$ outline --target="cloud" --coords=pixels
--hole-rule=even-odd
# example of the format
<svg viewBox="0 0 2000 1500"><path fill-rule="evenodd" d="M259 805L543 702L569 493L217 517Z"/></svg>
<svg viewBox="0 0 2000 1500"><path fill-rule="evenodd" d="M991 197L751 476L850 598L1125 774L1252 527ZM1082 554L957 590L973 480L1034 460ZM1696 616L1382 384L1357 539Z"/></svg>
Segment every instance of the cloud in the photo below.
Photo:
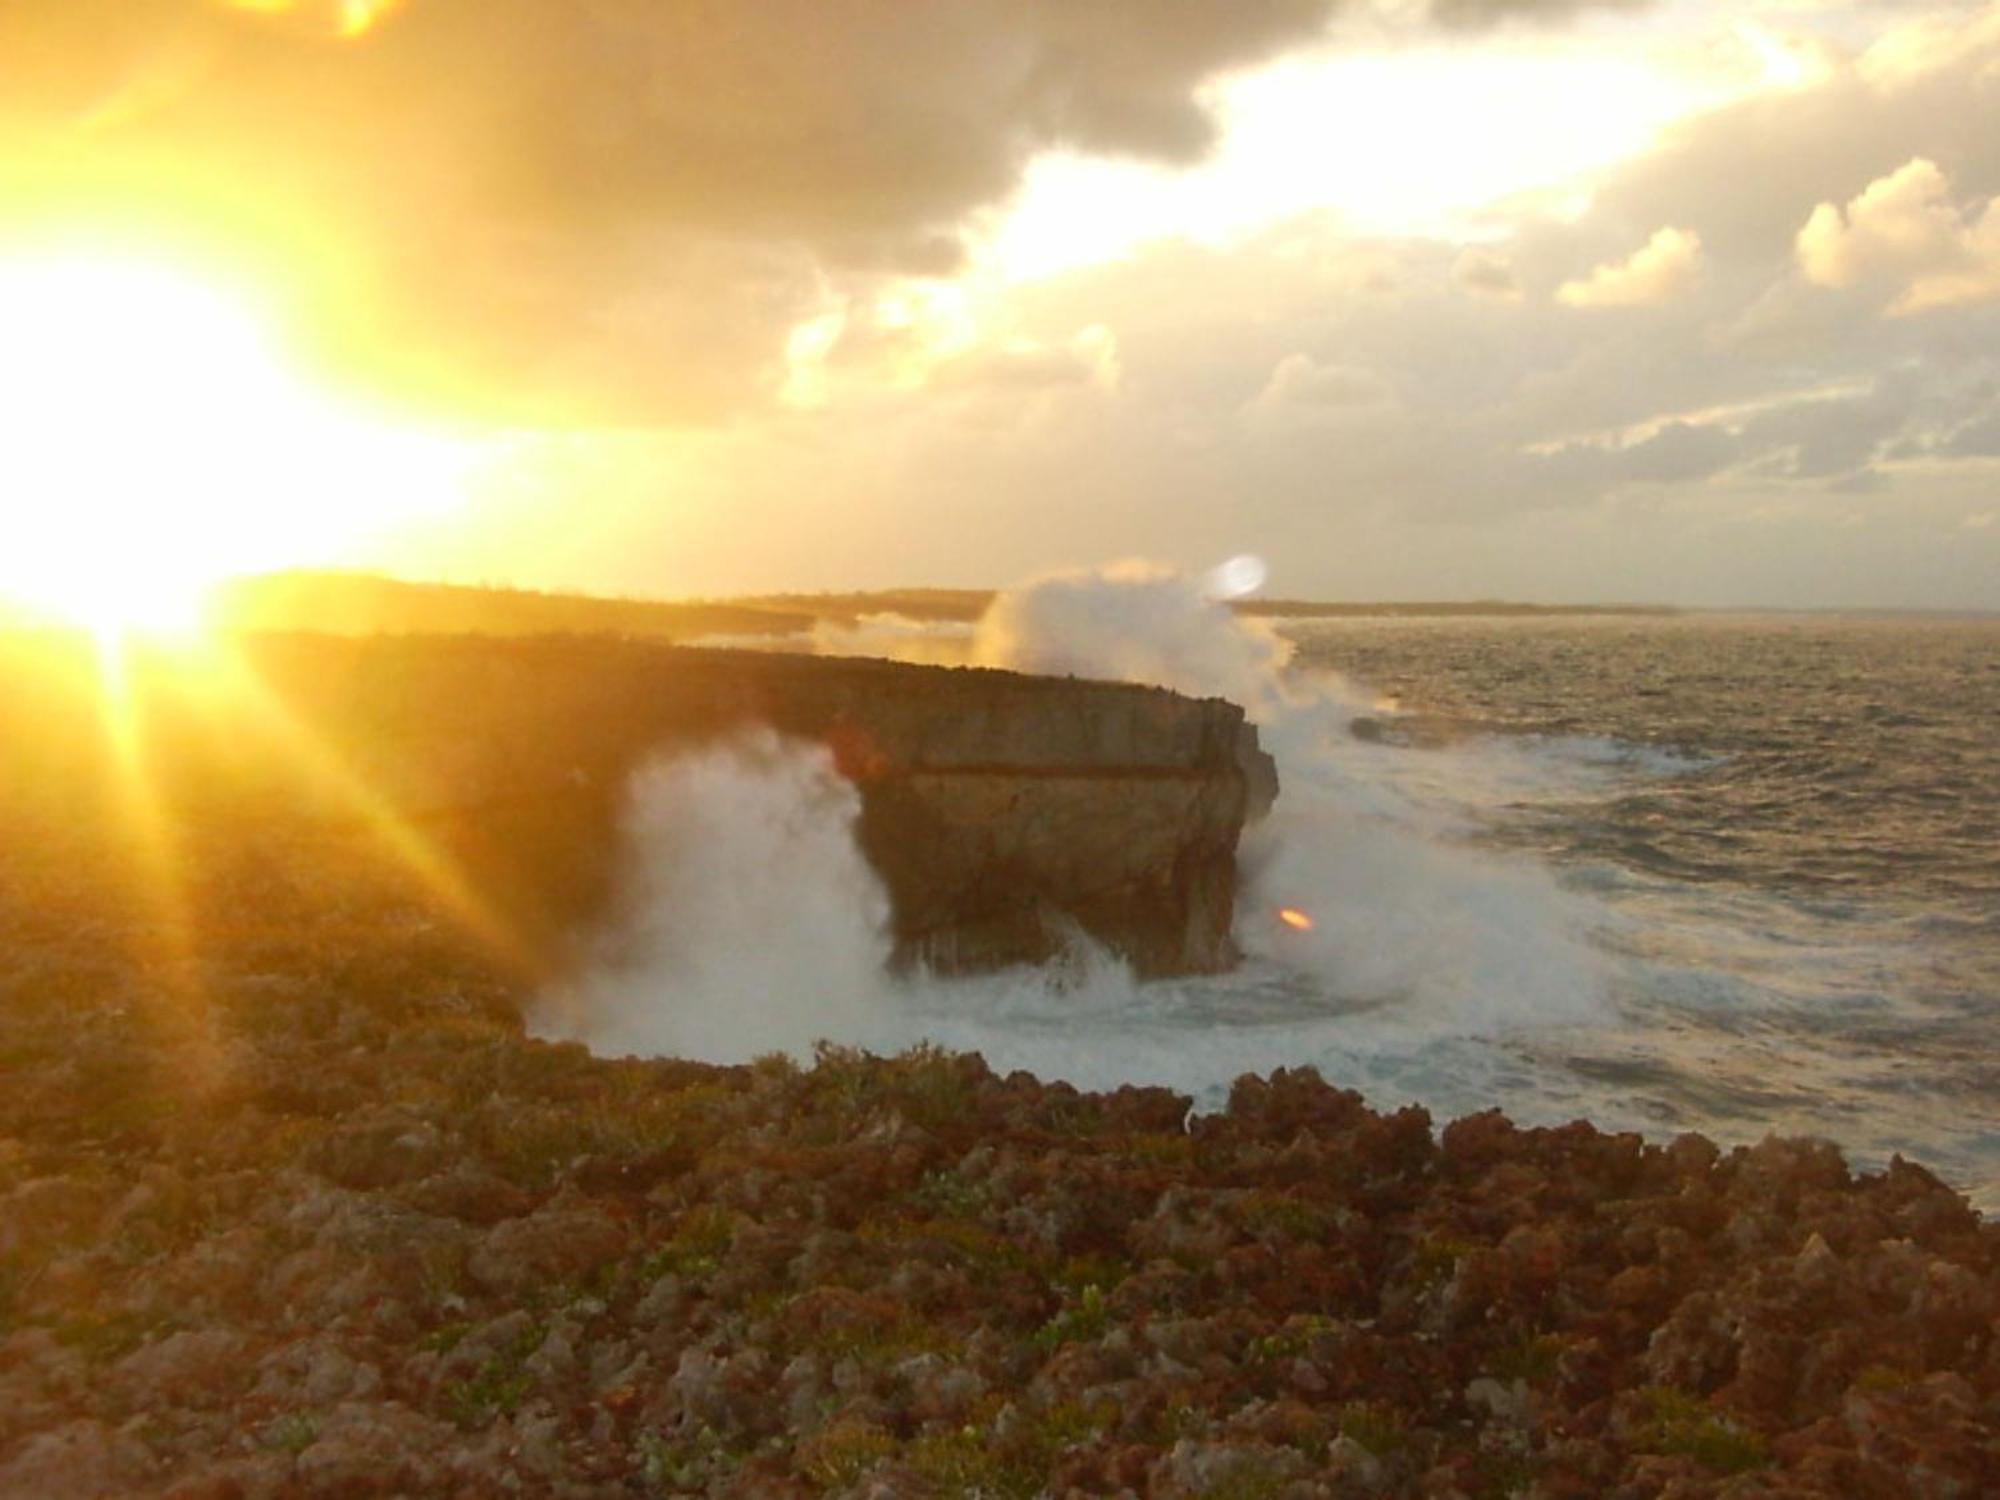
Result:
<svg viewBox="0 0 2000 1500"><path fill-rule="evenodd" d="M34 225L65 198L86 219L112 210L127 226L291 259L302 242L344 244L338 309L319 286L300 288L301 310L318 301L354 346L340 350L379 380L560 422L709 416L781 386L785 335L825 301L826 278L951 272L967 214L1005 198L1030 155L1052 146L1186 163L1207 149L1216 129L1197 92L1205 80L1316 39L1335 0L825 0L709 4L694 0L406 0L400 4L212 0L12 0L0 10L0 158L32 165L33 191L0 189L0 227Z"/></svg>
<svg viewBox="0 0 2000 1500"><path fill-rule="evenodd" d="M1664 484L1704 479L1722 470L1740 456L1742 446L1738 435L1717 424L1697 425L1675 420L1662 427L1655 435L1625 450L1621 456L1624 475L1634 480Z"/></svg>
<svg viewBox="0 0 2000 1500"><path fill-rule="evenodd" d="M2000 299L2000 196L1963 213L1951 199L1948 177L1933 161L1917 156L1889 175L1875 180L1842 209L1831 202L1820 202L1795 239L1798 267L1810 283L1826 288L1847 288L1869 279L1893 280L1902 286L1888 310L1893 314L1909 314L1936 308L1970 305Z"/></svg>
<svg viewBox="0 0 2000 1500"><path fill-rule="evenodd" d="M937 364L928 382L933 388L1023 394L1063 387L1091 386L1107 392L1117 390L1120 375L1117 337L1103 324L1092 324L1059 345L1023 340L970 350Z"/></svg>
<svg viewBox="0 0 2000 1500"><path fill-rule="evenodd" d="M2000 458L2000 409L1991 414L1967 423L1952 435L1945 451L1955 456L1974 458Z"/></svg>
<svg viewBox="0 0 2000 1500"><path fill-rule="evenodd" d="M1978 15L1969 19L1961 12L1922 15L1874 40L1857 61L1856 72L1872 86L1882 91L1896 91L1916 86L1940 71L1978 57L2000 41L2000 7L1988 6Z"/></svg>
<svg viewBox="0 0 2000 1500"><path fill-rule="evenodd" d="M849 296L826 408L686 437L631 487L630 520L604 552L620 586L710 592L915 577L973 585L1140 547L1195 569L1243 550L1271 557L1277 596L1659 598L1714 604L1940 602L2000 607L2000 524L1967 531L1963 517L1992 512L2000 304L1964 305L1950 317L1881 318L1909 271L1837 296L1805 279L1794 241L1820 201L1843 205L1869 182L1920 156L1946 175L1961 232L1980 220L1962 204L2000 191L2000 45L1942 54L1889 90L1859 76L1852 65L1678 126L1644 157L1606 168L1576 208L1516 207L1483 221L1480 243L1362 238L1327 214L1225 245L1162 239L1111 263L1011 286L899 329L868 327L879 297ZM1691 275L1663 314L1585 316L1543 289L1616 285L1663 225L1700 243ZM1092 325L1115 331L1117 399L1089 384L1071 341ZM576 486L549 485L544 534L563 534ZM871 375L904 359L960 388Z"/></svg>
<svg viewBox="0 0 2000 1500"><path fill-rule="evenodd" d="M1519 302L1524 294L1511 262L1503 253L1471 245L1462 251L1453 265L1452 278L1455 284L1470 295L1500 302Z"/></svg>
<svg viewBox="0 0 2000 1500"><path fill-rule="evenodd" d="M1637 11L1648 8L1653 0L1432 0L1428 15L1440 25L1461 29L1475 29L1513 22L1543 22L1567 20L1588 9Z"/></svg>
<svg viewBox="0 0 2000 1500"><path fill-rule="evenodd" d="M1383 405L1392 399L1391 389L1378 373L1358 366L1323 363L1304 353L1291 353L1279 361L1253 404L1267 408L1337 409Z"/></svg>
<svg viewBox="0 0 2000 1500"><path fill-rule="evenodd" d="M1697 275L1701 261L1701 243L1698 233L1666 226L1655 232L1647 244L1621 263L1599 265L1587 279L1564 282L1556 294L1560 303L1577 308L1614 308L1652 306L1671 300L1686 291Z"/></svg>

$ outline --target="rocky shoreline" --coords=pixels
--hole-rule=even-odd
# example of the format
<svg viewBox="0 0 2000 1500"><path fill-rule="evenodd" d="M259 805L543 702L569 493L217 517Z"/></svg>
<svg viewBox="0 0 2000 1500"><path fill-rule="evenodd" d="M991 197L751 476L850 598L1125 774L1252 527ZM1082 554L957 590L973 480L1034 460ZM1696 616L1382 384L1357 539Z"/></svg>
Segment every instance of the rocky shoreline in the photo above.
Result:
<svg viewBox="0 0 2000 1500"><path fill-rule="evenodd" d="M370 847L217 798L206 817L169 821L133 777L91 823L61 796L0 806L0 1497L502 1495L1323 1497L1975 1496L2000 1492L2000 1231L1919 1166L1855 1177L1829 1145L1778 1140L1726 1153L1693 1136L1662 1145L1589 1127L1518 1131L1495 1113L1445 1124L1413 1108L1387 1114L1305 1072L1240 1081L1225 1112L1190 1118L1187 1099L1157 1088L1095 1095L933 1051L886 1059L827 1049L808 1067L776 1056L739 1067L601 1058L524 1036L522 970ZM16 757L42 746L58 792L61 742L15 739Z"/></svg>
<svg viewBox="0 0 2000 1500"><path fill-rule="evenodd" d="M109 948L14 905L0 963L0 1497L312 1494L906 1496L1969 1496L2000 1491L2000 1232L1918 1166L1856 1178L1828 1145L1780 1140L1725 1154L1695 1136L1662 1146L1588 1127L1519 1131L1494 1112L1442 1126L1417 1109L1386 1114L1304 1072L1240 1081L1225 1112L1201 1118L1163 1089L1091 1095L937 1052L882 1059L827 1049L812 1066L605 1060L522 1037L508 985L458 941L385 908L354 912L355 930L248 934L196 966Z"/></svg>

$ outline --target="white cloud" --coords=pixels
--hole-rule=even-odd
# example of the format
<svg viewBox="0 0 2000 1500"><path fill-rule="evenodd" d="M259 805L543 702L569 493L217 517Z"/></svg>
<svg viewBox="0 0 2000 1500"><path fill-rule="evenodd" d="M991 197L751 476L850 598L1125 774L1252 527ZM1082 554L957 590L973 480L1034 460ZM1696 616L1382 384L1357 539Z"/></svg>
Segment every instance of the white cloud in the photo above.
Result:
<svg viewBox="0 0 2000 1500"><path fill-rule="evenodd" d="M1382 377L1373 371L1355 366L1320 362L1303 353L1291 353L1279 361L1255 403L1259 407L1324 408L1348 408L1380 405L1390 400L1391 392Z"/></svg>
<svg viewBox="0 0 2000 1500"><path fill-rule="evenodd" d="M2000 299L2000 196L1962 212L1951 198L1948 176L1930 159L1917 156L1889 175L1874 180L1842 209L1832 202L1820 202L1795 239L1795 255L1803 275L1815 285L1841 290L1878 277L1902 284L1888 311L1898 315L1943 307L1962 306Z"/></svg>
<svg viewBox="0 0 2000 1500"><path fill-rule="evenodd" d="M1873 41L1858 59L1855 69L1868 84L1883 91L1905 90L1944 70L1989 52L2000 39L2000 6L1989 6L1983 15L1968 24L1963 14L1945 13L1922 16L1911 22L1896 26Z"/></svg>
<svg viewBox="0 0 2000 1500"><path fill-rule="evenodd" d="M1674 298L1692 286L1701 265L1701 242L1696 232L1665 226L1654 234L1647 244L1622 263L1599 265L1587 279L1565 282L1555 295L1565 305L1581 308L1600 308L1654 306Z"/></svg>

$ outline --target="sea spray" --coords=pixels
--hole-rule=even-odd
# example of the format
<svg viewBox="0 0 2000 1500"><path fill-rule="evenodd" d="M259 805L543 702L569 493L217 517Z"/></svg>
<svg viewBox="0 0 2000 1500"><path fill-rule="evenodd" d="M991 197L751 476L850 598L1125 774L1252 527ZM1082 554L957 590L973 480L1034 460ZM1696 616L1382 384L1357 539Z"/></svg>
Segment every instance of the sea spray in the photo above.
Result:
<svg viewBox="0 0 2000 1500"><path fill-rule="evenodd" d="M1192 578L1145 562L1124 562L1101 570L1056 572L999 594L979 623L973 642L973 659L981 664L1046 675L1088 677L1164 686L1190 695L1225 697L1261 720L1282 695L1282 671L1290 645L1259 622L1240 620Z"/></svg>
<svg viewBox="0 0 2000 1500"><path fill-rule="evenodd" d="M1340 1000L1394 1004L1404 1025L1484 1035L1513 1026L1590 1019L1598 1010L1603 980L1587 935L1596 914L1531 858L1483 853L1464 841L1477 830L1476 808L1490 796L1494 752L1486 747L1413 751L1354 733L1362 716L1385 711L1369 696L1333 673L1286 677L1290 645L1261 622L1240 617L1196 579L1146 564L1126 563L1105 570L1060 572L1002 593L980 625L974 654L989 665L1158 683L1191 694L1224 696L1244 706L1278 764L1281 793L1271 818L1245 836L1237 934L1244 951L1312 979ZM1306 915L1310 925L1290 926L1276 918L1286 908Z"/></svg>
<svg viewBox="0 0 2000 1500"><path fill-rule="evenodd" d="M1055 574L999 596L971 646L987 665L1153 682L1245 703L1279 762L1283 792L1272 817L1245 837L1237 936L1250 961L1235 975L1140 984L1119 960L1080 937L1058 963L966 979L889 973L888 899L854 840L860 800L821 747L760 733L649 766L633 782L625 901L583 978L546 998L538 1023L543 1034L581 1038L601 1052L667 1053L734 1062L774 1049L802 1054L821 1039L888 1050L926 1040L985 1052L990 1062L1089 1085L1158 1080L1209 1097L1236 1075L1310 1059L1402 1058L1440 1037L1481 1037L1594 1016L1601 987L1585 934L1593 914L1530 859L1484 853L1466 845L1483 805L1524 783L1523 768L1495 770L1492 747L1416 752L1354 733L1361 718L1382 711L1373 698L1332 674L1287 680L1287 644L1257 622L1239 619L1194 579L1133 563L1098 572ZM1307 915L1304 929L1278 922L1281 906Z"/></svg>
<svg viewBox="0 0 2000 1500"><path fill-rule="evenodd" d="M709 748L649 764L633 778L626 824L627 869L619 912L598 937L592 963L578 980L545 996L535 1019L539 1034L585 1040L598 1052L675 1055L734 1062L772 1051L805 1052L822 1037L877 1047L898 1042L888 1014L889 900L854 838L861 800L824 747L756 729Z"/></svg>

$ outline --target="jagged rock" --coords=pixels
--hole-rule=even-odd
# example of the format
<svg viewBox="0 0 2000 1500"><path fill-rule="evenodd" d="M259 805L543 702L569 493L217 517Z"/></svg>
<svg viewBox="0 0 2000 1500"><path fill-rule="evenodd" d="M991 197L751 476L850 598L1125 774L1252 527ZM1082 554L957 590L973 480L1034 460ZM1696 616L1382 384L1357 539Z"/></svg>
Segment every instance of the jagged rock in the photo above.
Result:
<svg viewBox="0 0 2000 1500"><path fill-rule="evenodd" d="M297 1455L296 1478L305 1493L331 1495L381 1495L438 1489L458 1439L451 1428L395 1402L343 1402L322 1421L312 1439Z"/></svg>
<svg viewBox="0 0 2000 1500"><path fill-rule="evenodd" d="M523 1292L542 1285L578 1280L625 1253L630 1241L622 1225L601 1210L569 1197L559 1197L527 1217L505 1221L488 1232L472 1251L467 1270L480 1285L499 1292Z"/></svg>
<svg viewBox="0 0 2000 1500"><path fill-rule="evenodd" d="M152 1465L143 1443L96 1420L82 1419L32 1437L11 1460L0 1465L0 1500L102 1500L129 1495L142 1484Z"/></svg>

